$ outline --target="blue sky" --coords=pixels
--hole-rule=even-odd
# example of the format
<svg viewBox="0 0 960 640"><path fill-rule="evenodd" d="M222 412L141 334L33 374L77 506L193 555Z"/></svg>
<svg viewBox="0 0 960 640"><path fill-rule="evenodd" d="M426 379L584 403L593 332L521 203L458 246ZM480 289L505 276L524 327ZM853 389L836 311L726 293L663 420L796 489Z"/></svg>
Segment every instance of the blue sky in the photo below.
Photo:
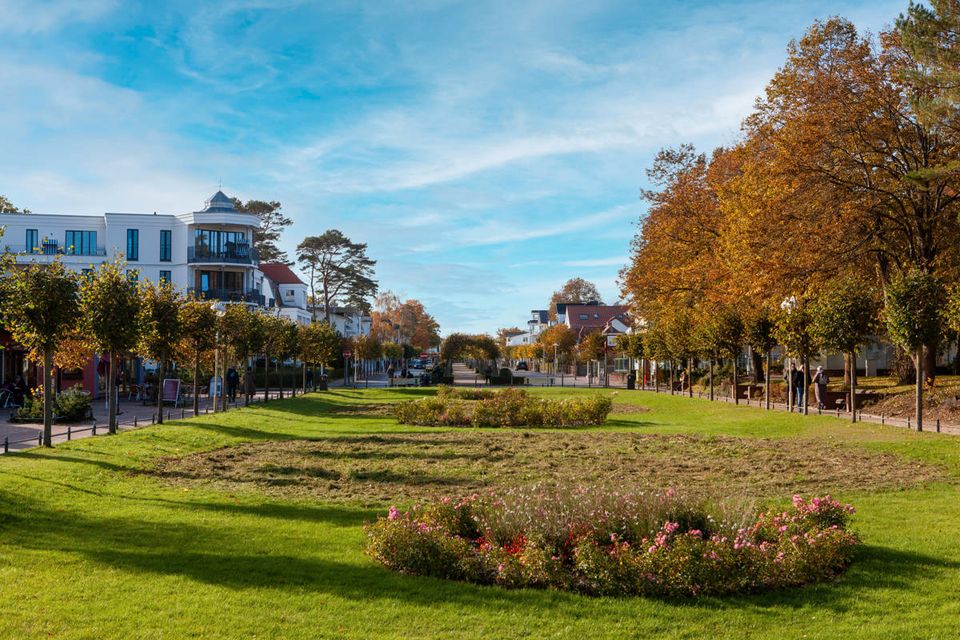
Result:
<svg viewBox="0 0 960 640"><path fill-rule="evenodd" d="M448 333L455 330L494 331L498 326L521 325L568 277L581 276L596 282L608 302L617 299L616 279L644 206L638 197L650 160L659 148L691 141L705 149L736 141L740 121L784 58L785 46L815 19L839 14L876 33L906 7L906 0L853 0L776 2L518 1L320 2L266 1L191 2L43 1L0 0L0 192L39 213L101 213L105 211L179 212L196 210L222 179L224 191L241 198L278 199L295 222L282 241L290 254L301 237L334 228L370 245L382 287L422 300Z"/></svg>

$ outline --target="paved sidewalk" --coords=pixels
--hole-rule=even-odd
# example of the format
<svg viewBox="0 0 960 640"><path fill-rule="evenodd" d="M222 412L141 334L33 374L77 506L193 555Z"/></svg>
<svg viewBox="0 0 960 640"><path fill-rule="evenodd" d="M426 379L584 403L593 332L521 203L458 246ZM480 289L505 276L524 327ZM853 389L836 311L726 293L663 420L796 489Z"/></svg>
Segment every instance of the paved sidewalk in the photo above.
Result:
<svg viewBox="0 0 960 640"><path fill-rule="evenodd" d="M41 423L14 423L9 420L12 411L4 410L0 417L0 454L4 453L3 442L9 451L17 451L39 446L43 428ZM92 402L93 419L72 423L57 423L53 425L53 436L52 440L54 444L92 436L96 424L96 434L101 435L107 432L107 411L106 402L101 398ZM156 420L156 406L152 404L145 405L140 401L121 398L118 405L118 429L123 430L151 424ZM176 407L171 404L165 405L164 418L170 420L193 417L192 399ZM202 397L199 404L199 415L212 412L212 398ZM243 396L238 394L237 402L228 403L228 409L243 407ZM264 398L264 390L259 390L252 402L262 402ZM276 389L271 389L270 399L279 399L279 391ZM284 398L290 397L290 389L284 391ZM298 389L297 396L301 395Z"/></svg>

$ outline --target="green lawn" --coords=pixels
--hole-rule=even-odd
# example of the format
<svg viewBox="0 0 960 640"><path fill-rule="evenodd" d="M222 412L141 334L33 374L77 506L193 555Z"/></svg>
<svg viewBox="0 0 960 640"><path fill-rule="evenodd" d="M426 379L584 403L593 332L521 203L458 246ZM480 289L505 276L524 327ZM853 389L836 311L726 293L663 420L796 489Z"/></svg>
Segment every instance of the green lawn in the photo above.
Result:
<svg viewBox="0 0 960 640"><path fill-rule="evenodd" d="M337 483L320 498L278 493L262 482L226 484L157 475L154 471L178 458L242 443L305 439L391 437L437 432L400 426L367 407L416 394L417 390L339 390L140 430L0 458L0 638L311 638L370 637L539 638L543 637L674 638L955 638L960 636L960 483L960 439L844 422L830 417L803 417L653 393L618 393L616 402L642 405L650 411L614 414L604 428L591 431L599 442L613 430L650 434L781 439L784 450L798 451L809 441L855 456L891 454L891 468L901 459L936 471L934 480L907 488L861 490L854 466L839 498L857 505L854 525L866 543L852 568L839 582L756 596L690 601L593 598L546 591L512 591L392 574L362 555L362 523L383 513L386 502L366 507L336 496ZM559 445L571 434L552 431ZM597 392L557 389L546 394ZM343 460L350 448L331 449Z"/></svg>

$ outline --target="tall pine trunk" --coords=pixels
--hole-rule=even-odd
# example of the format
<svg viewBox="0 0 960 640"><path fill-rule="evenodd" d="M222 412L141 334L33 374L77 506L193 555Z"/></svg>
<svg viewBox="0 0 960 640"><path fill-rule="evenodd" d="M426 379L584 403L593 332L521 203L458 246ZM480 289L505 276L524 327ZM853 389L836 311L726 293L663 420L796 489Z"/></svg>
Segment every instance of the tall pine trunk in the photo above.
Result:
<svg viewBox="0 0 960 640"><path fill-rule="evenodd" d="M52 438L53 406L54 402L52 369L53 367L53 350L48 350L44 352L44 384L43 399L44 403L43 410L43 447L52 447Z"/></svg>

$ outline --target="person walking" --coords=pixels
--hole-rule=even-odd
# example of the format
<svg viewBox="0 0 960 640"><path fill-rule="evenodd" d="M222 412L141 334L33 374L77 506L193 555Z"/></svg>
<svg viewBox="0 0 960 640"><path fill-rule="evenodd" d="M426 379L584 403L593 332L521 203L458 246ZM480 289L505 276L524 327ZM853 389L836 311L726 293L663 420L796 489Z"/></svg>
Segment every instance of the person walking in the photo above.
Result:
<svg viewBox="0 0 960 640"><path fill-rule="evenodd" d="M807 388L809 384L809 377L802 363L794 372L794 386L796 397L796 404L798 411L802 412L802 408L804 405L804 400Z"/></svg>
<svg viewBox="0 0 960 640"><path fill-rule="evenodd" d="M248 366L243 377L243 388L246 403L249 403L249 398L256 394L256 385L253 373L252 368ZM235 375L236 371L234 371Z"/></svg>
<svg viewBox="0 0 960 640"><path fill-rule="evenodd" d="M814 388L816 400L820 410L826 409L824 399L825 401L827 390L827 386L829 383L829 378L822 366L818 366L812 381L815 386Z"/></svg>
<svg viewBox="0 0 960 640"><path fill-rule="evenodd" d="M791 363L789 374L789 384L792 395L790 399L794 407L799 408L801 393L802 377L800 372L795 364Z"/></svg>
<svg viewBox="0 0 960 640"><path fill-rule="evenodd" d="M234 367L230 367L227 372L226 376L227 394L230 402L235 402L236 400L237 390L240 378L238 373Z"/></svg>

